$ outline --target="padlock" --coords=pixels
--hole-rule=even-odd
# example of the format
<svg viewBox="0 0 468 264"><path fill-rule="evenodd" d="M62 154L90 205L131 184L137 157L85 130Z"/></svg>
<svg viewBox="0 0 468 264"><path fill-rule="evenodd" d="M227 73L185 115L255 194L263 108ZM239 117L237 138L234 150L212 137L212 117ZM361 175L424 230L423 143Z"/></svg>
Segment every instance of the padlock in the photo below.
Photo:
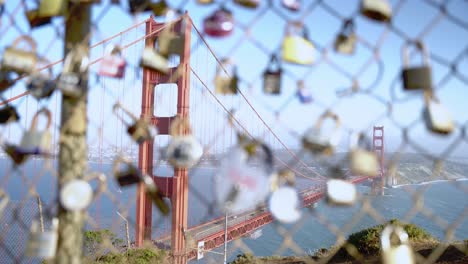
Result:
<svg viewBox="0 0 468 264"><path fill-rule="evenodd" d="M148 68L164 74L167 74L169 71L168 60L160 54L154 49L154 47L145 46L142 55L140 62L140 66Z"/></svg>
<svg viewBox="0 0 468 264"><path fill-rule="evenodd" d="M286 26L285 35L282 44L282 57L284 61L291 63L303 65L309 65L313 63L315 54L315 48L311 41L308 39L308 35L307 28L300 22L289 22ZM302 36L300 32L294 32L294 30L302 31Z"/></svg>
<svg viewBox="0 0 468 264"><path fill-rule="evenodd" d="M128 5L131 13L134 14L141 12L151 11L151 8L150 3L151 5L151 0L128 0Z"/></svg>
<svg viewBox="0 0 468 264"><path fill-rule="evenodd" d="M31 28L37 28L51 23L52 19L51 17L47 17L39 16L39 10L37 9L34 9L26 11L26 17L28 21Z"/></svg>
<svg viewBox="0 0 468 264"><path fill-rule="evenodd" d="M361 0L360 11L362 15L366 17L375 21L382 22L388 22L391 20L392 16L392 9L390 3L386 0Z"/></svg>
<svg viewBox="0 0 468 264"><path fill-rule="evenodd" d="M158 38L158 42L159 54L167 58L170 54L180 55L183 53L184 49L184 42L185 40L182 34L174 32L174 30L173 26L169 26L163 30Z"/></svg>
<svg viewBox="0 0 468 264"><path fill-rule="evenodd" d="M205 5L206 4L210 4L214 3L214 0L197 0L197 3L200 4Z"/></svg>
<svg viewBox="0 0 468 264"><path fill-rule="evenodd" d="M403 86L405 90L427 90L432 89L432 73L431 68L429 64L429 54L425 46L421 41L417 41L415 45L421 53L423 64L418 66L409 66L409 56L407 46L405 45L402 50L403 64L403 68L402 72L401 77L403 81Z"/></svg>
<svg viewBox="0 0 468 264"><path fill-rule="evenodd" d="M8 194L1 189L0 190L0 219L2 219L4 209L6 208L9 202L9 198Z"/></svg>
<svg viewBox="0 0 468 264"><path fill-rule="evenodd" d="M326 111L320 116L315 125L306 131L302 139L302 143L303 147L309 151L314 154L318 154L331 155L334 151L335 147L338 145L341 138L341 123L339 117L335 114L329 111ZM331 133L325 134L321 132L321 128L323 121L327 118L331 118L335 123L334 129Z"/></svg>
<svg viewBox="0 0 468 264"><path fill-rule="evenodd" d="M62 93L65 96L73 98L77 98L83 96L87 91L87 83L84 79L88 70L89 64L89 59L86 53L85 47L79 46L71 50L67 55L64 62L64 66L62 72L58 78L57 87Z"/></svg>
<svg viewBox="0 0 468 264"><path fill-rule="evenodd" d="M272 192L277 190L280 186L286 185L290 186L294 186L296 181L294 172L288 169L280 169L279 171L275 172L273 172L270 176L270 189Z"/></svg>
<svg viewBox="0 0 468 264"><path fill-rule="evenodd" d="M410 246L409 243L408 235L402 227L393 225L387 225L383 230L380 237L380 242L382 254L382 264L415 264L415 259L413 251Z"/></svg>
<svg viewBox="0 0 468 264"><path fill-rule="evenodd" d="M29 92L32 96L38 100L50 97L53 93L56 87L56 82L52 78L52 68L48 66L47 70L47 74L44 74L38 71L33 72L27 80L26 83L26 87ZM50 63L46 60L42 60L47 64Z"/></svg>
<svg viewBox="0 0 468 264"><path fill-rule="evenodd" d="M237 146L243 149L247 155L246 162L253 164L257 164L257 167L263 170L267 175L271 176L274 172L273 173L274 163L274 158L273 153L269 146L259 140L238 132L237 136L238 140Z"/></svg>
<svg viewBox="0 0 468 264"><path fill-rule="evenodd" d="M377 157L375 153L371 151L371 147L369 141L366 141L364 134L359 133L351 135L350 144L350 151L349 155L350 169L353 175L366 176L375 177L379 172L379 165Z"/></svg>
<svg viewBox="0 0 468 264"><path fill-rule="evenodd" d="M6 90L15 84L14 80L11 76L10 72L5 72L0 69L0 93L4 92Z"/></svg>
<svg viewBox="0 0 468 264"><path fill-rule="evenodd" d="M263 90L265 94L273 94L277 95L281 93L281 85L282 69L276 55L272 55L270 62L263 74Z"/></svg>
<svg viewBox="0 0 468 264"><path fill-rule="evenodd" d="M171 138L172 137L166 150L166 156L170 164L177 168L190 168L197 164L203 153L203 148L196 138L192 135L190 126L189 122L187 118L181 118L177 117L171 124L170 131Z"/></svg>
<svg viewBox="0 0 468 264"><path fill-rule="evenodd" d="M215 82L215 93L220 94L226 95L233 94L237 94L238 90L238 83L237 68L232 61L224 57L221 61L221 65L217 65L216 71ZM224 73L223 69L227 70L228 74Z"/></svg>
<svg viewBox="0 0 468 264"><path fill-rule="evenodd" d="M166 0L159 0L158 2L154 3L149 3L150 9L156 17L157 16L162 16L167 14L167 13L170 9L166 2Z"/></svg>
<svg viewBox="0 0 468 264"><path fill-rule="evenodd" d="M101 173L92 173L87 175L86 175L84 179L74 179L67 182L61 187L59 197L62 207L69 211L80 211L86 209L90 205L93 200L97 198L99 194L105 190L107 181L105 175ZM96 179L99 180L98 181L98 185L94 191L89 183L89 181Z"/></svg>
<svg viewBox="0 0 468 264"><path fill-rule="evenodd" d="M354 22L351 20L346 20L344 23L343 27L335 40L334 44L334 48L336 52L343 54L353 54L355 50L356 42L356 38Z"/></svg>
<svg viewBox="0 0 468 264"><path fill-rule="evenodd" d="M127 126L127 132L136 143L140 144L147 140L151 140L157 135L158 131L156 127L150 124L147 120L138 118L132 113L127 109L122 106L118 101L113 107L113 111L116 116ZM131 123L127 121L116 112L120 109L131 119Z"/></svg>
<svg viewBox="0 0 468 264"><path fill-rule="evenodd" d="M6 124L11 122L15 122L19 120L20 118L20 117L15 107L11 105L7 104L0 108L0 124Z"/></svg>
<svg viewBox="0 0 468 264"><path fill-rule="evenodd" d="M254 9L252 8L257 8L261 1L259 0L235 0L234 2L239 5L243 6L244 7Z"/></svg>
<svg viewBox="0 0 468 264"><path fill-rule="evenodd" d="M433 132L438 134L445 135L452 133L455 127L451 113L447 110L431 92L425 92L425 106L423 112L423 118L425 122L427 129Z"/></svg>
<svg viewBox="0 0 468 264"><path fill-rule="evenodd" d="M49 130L52 124L52 114L47 108L43 108L37 111L33 117L29 131L25 131L22 137L20 145L18 148L18 151L25 154L34 155L41 155L46 154L50 151L51 141L51 135ZM38 119L40 114L44 114L47 119L47 123L45 129L41 131L37 130L37 125Z"/></svg>
<svg viewBox="0 0 468 264"><path fill-rule="evenodd" d="M2 67L2 71L11 71L15 72L19 74L28 74L34 71L38 59L36 53L36 43L31 37L27 36L21 36L16 38L12 45L5 49L1 63ZM29 44L30 50L20 49L19 50L18 45L23 42Z"/></svg>
<svg viewBox="0 0 468 264"><path fill-rule="evenodd" d="M39 224L36 220L32 220L30 232L25 251L27 256L32 257L37 257L47 259L54 258L56 253L58 237L58 219L53 217L51 229L42 231L39 228Z"/></svg>
<svg viewBox="0 0 468 264"><path fill-rule="evenodd" d="M281 2L283 7L287 8L288 10L296 12L300 10L301 4L300 0L282 0Z"/></svg>
<svg viewBox="0 0 468 264"><path fill-rule="evenodd" d="M99 76L104 76L118 78L123 78L125 74L126 62L125 58L122 55L122 51L120 47L116 45L108 45L105 50L105 54L101 62L98 72Z"/></svg>
<svg viewBox="0 0 468 264"><path fill-rule="evenodd" d="M14 167L16 167L24 163L28 159L30 155L28 154L22 153L16 145L10 144L3 144L2 147L3 151L8 155L13 162L14 163Z"/></svg>
<svg viewBox="0 0 468 264"><path fill-rule="evenodd" d="M353 183L347 181L342 179L329 179L326 184L326 202L331 205L340 206L345 206L352 205L356 199L357 193L356 189Z"/></svg>
<svg viewBox="0 0 468 264"><path fill-rule="evenodd" d="M312 94L310 90L304 86L304 81L301 80L297 82L297 90L296 94L299 100L302 104L307 104L312 102L313 100Z"/></svg>
<svg viewBox="0 0 468 264"><path fill-rule="evenodd" d="M270 211L274 218L281 222L290 224L295 222L299 220L301 216L300 203L299 196L295 188L288 186L283 186L273 192L268 202L269 211Z"/></svg>
<svg viewBox="0 0 468 264"><path fill-rule="evenodd" d="M38 11L38 16L43 17L49 17L60 16L64 15L67 8L68 2L68 0L41 0L40 3Z"/></svg>
<svg viewBox="0 0 468 264"><path fill-rule="evenodd" d="M209 16L203 20L203 29L205 34L212 37L225 37L229 35L233 32L234 28L234 19L231 11L225 8L226 7L222 7L217 10Z"/></svg>

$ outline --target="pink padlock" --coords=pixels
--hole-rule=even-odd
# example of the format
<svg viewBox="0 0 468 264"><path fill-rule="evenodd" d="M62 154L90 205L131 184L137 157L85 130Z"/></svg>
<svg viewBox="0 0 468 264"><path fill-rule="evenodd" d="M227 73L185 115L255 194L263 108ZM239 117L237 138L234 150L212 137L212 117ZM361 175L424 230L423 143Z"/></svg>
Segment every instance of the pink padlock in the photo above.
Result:
<svg viewBox="0 0 468 264"><path fill-rule="evenodd" d="M300 0L282 0L282 6L292 11L299 11L299 10L301 6Z"/></svg>
<svg viewBox="0 0 468 264"><path fill-rule="evenodd" d="M203 24L204 28L204 32L208 35L214 37L223 37L227 36L231 34L234 28L234 21L233 17L232 12L222 6L221 8L217 10L211 15L209 17L205 18Z"/></svg>
<svg viewBox="0 0 468 264"><path fill-rule="evenodd" d="M125 74L126 62L122 55L121 49L119 46L111 44L111 45L107 46L105 50L105 54L102 59L98 73L100 76L104 76L116 78L123 78Z"/></svg>

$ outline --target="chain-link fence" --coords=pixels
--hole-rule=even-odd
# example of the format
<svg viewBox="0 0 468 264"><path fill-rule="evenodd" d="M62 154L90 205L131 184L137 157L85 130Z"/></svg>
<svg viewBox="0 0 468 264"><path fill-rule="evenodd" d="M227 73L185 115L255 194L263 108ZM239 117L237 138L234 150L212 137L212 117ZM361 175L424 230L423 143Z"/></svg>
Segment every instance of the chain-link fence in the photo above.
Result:
<svg viewBox="0 0 468 264"><path fill-rule="evenodd" d="M164 177L174 178L173 165L184 160L171 152L171 143L188 141L195 150L198 141L203 149L189 155L197 158L188 171L188 220L181 227L185 246L182 254L205 263L222 263L225 254L230 262L239 254L252 253L257 257L278 255L298 257L265 260L280 263L315 262L380 261L378 250L380 228L367 236L349 235L364 228L386 223L394 218L421 226L433 235L411 243L417 263L442 261L467 262L465 241L468 235L466 175L468 171L468 119L465 102L468 97L468 26L466 1L384 1L293 1L279 0L257 1L32 1L0 1L1 102L0 111L2 152L0 163L0 259L6 263L40 263L40 256L55 255L55 242L82 248L66 239L81 230L83 237L84 262L135 262L143 259L150 263L180 261L171 255L172 212L170 208L173 190L162 194ZM190 88L189 126L169 117L180 114L180 89L173 83L180 75L182 56L163 54L180 52L176 40L164 34L185 10L185 23L193 24L190 30L190 59L185 80ZM160 177L151 220L151 246L166 251L139 252L128 250L138 248L136 228L141 222L136 212L141 209L140 186L126 184L145 181L139 170ZM385 126L383 170L378 170L378 157L371 154L373 126ZM169 122L148 120L160 130L154 137L154 126L138 122L144 103L156 117L168 117ZM73 221L84 221L83 228L56 230L53 223L57 216ZM155 138L151 164L142 165L137 155L146 152L143 141ZM87 153L87 164L66 165L85 170L67 174L62 160L79 161L82 150ZM88 63L69 56L74 44L90 44L78 58L89 56ZM86 100L79 96L81 84L73 84L73 72L89 72L76 78L88 85ZM356 181L369 172L372 183L348 185L341 180ZM384 176L384 195L372 195L372 188L379 188L380 171ZM158 22L171 22L148 32L149 14ZM421 238L410 227L398 237L404 243L406 231L411 240ZM146 101L141 95L144 85L151 87L153 102ZM145 42L156 37L157 49L144 53ZM83 9L91 13L89 29L79 33L86 20ZM74 113L85 106L86 122ZM226 225L228 230L226 254L222 253ZM388 249L381 255L395 257L399 252ZM66 186L72 176L85 181ZM45 127L48 135L33 133L35 125L38 131ZM76 141L75 136L87 140L84 148ZM384 262L399 263L410 255L402 252L402 259ZM164 52L163 38L169 39L168 51ZM254 262L248 255L238 260ZM355 238L368 239L362 246ZM190 129L194 138L184 139ZM127 176L127 183L117 175ZM51 150L43 153L42 145Z"/></svg>

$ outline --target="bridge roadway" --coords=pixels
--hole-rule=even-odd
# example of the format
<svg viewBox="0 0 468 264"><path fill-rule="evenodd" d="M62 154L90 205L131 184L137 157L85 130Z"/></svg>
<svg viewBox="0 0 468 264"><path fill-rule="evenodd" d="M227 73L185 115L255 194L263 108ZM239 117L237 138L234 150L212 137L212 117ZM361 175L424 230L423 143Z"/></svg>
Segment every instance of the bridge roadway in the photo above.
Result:
<svg viewBox="0 0 468 264"><path fill-rule="evenodd" d="M207 222L193 227L186 231L186 236L188 248L189 248L187 254L189 260L197 257L197 246L199 241L205 241L204 250L209 251L224 244L225 222L224 216L223 216ZM256 230L270 223L274 220L272 216L265 206L258 209L250 211L234 216L229 216L228 221L228 228L227 233L229 242L240 237L251 234ZM307 207L323 198L324 194L324 190L323 186L315 186L301 191L300 195L302 199L302 207ZM170 236L166 236L155 241L155 244L168 250L170 242ZM348 179L355 184L368 180L369 177L359 176Z"/></svg>

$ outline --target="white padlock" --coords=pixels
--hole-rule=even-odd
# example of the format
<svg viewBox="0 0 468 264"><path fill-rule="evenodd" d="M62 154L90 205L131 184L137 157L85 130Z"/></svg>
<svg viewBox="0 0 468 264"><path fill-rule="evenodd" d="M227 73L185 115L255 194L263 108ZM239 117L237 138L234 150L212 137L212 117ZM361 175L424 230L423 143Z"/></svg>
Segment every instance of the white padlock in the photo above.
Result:
<svg viewBox="0 0 468 264"><path fill-rule="evenodd" d="M29 130L25 131L21 140L20 146L18 148L18 152L25 154L36 155L46 154L50 151L51 143L51 135L49 130L51 126L52 122L52 115L50 111L46 108L42 108L33 116L31 125ZM42 130L38 130L37 127L38 119L40 114L46 115L47 121L46 127Z"/></svg>
<svg viewBox="0 0 468 264"><path fill-rule="evenodd" d="M98 193L102 192L106 186L106 176L101 173L92 173L87 176L86 179L75 179L70 181L66 183L62 187L60 191L60 201L62 206L66 209L70 211L80 211L85 209L91 204L92 200L96 198ZM98 182L98 186L94 192L88 181L92 180L97 178Z"/></svg>
<svg viewBox="0 0 468 264"><path fill-rule="evenodd" d="M269 200L269 209L273 216L279 221L285 223L293 223L299 220L301 216L300 205L300 200L297 192L295 188L288 186L282 186L273 192Z"/></svg>
<svg viewBox="0 0 468 264"><path fill-rule="evenodd" d="M413 251L409 245L408 235L401 226L387 225L383 230L381 234L381 240L382 260L383 264L414 264L415 262Z"/></svg>
<svg viewBox="0 0 468 264"><path fill-rule="evenodd" d="M352 205L356 199L357 193L355 186L351 183L347 181L340 179L329 179L326 184L326 200L328 204L342 206L348 205Z"/></svg>
<svg viewBox="0 0 468 264"><path fill-rule="evenodd" d="M37 257L47 259L54 258L56 254L57 245L58 237L58 219L54 218L52 221L52 225L50 230L45 230L43 233L39 228L39 223L35 220L32 221L29 238L27 242L26 248L25 252L27 256L32 257Z"/></svg>

